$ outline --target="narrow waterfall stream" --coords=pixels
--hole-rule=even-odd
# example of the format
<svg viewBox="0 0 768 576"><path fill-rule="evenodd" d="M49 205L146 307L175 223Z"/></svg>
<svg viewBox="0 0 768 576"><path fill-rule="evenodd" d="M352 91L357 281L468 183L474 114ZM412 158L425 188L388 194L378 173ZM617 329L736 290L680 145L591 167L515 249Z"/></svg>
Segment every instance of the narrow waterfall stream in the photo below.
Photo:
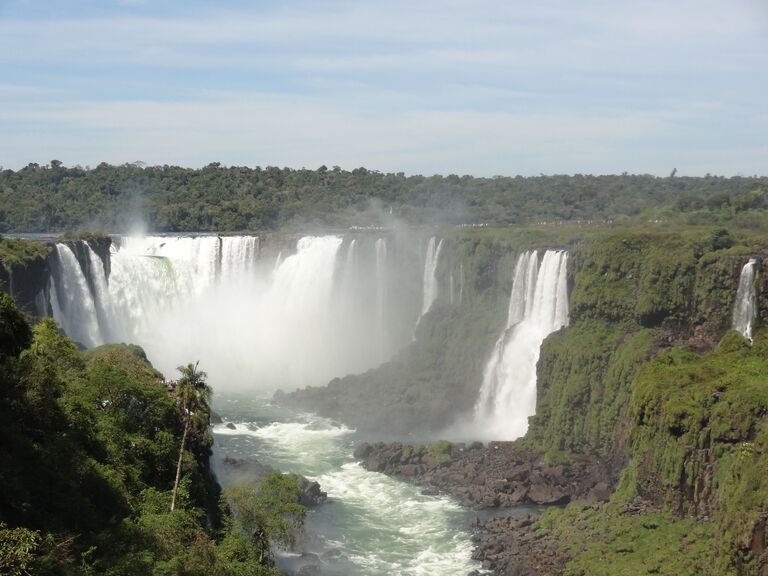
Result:
<svg viewBox="0 0 768 576"><path fill-rule="evenodd" d="M756 275L756 265L757 261L753 258L748 261L742 268L734 305L732 324L733 329L737 330L746 338L751 341L753 334L753 324L757 310L756 291L755 287Z"/></svg>

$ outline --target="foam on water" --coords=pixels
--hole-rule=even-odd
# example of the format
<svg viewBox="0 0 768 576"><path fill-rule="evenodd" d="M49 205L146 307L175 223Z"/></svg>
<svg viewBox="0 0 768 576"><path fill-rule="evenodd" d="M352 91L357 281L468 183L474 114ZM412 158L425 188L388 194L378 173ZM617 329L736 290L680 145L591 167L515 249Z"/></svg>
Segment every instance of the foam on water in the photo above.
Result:
<svg viewBox="0 0 768 576"><path fill-rule="evenodd" d="M238 457L256 457L262 462L283 470L302 474L317 481L328 494L329 502L308 514L306 528L317 535L308 551L325 558L322 553L335 550L342 559L336 561L322 560L322 574L337 576L379 576L385 574L463 576L480 567L471 558L472 547L466 527L468 514L447 497L422 495L417 487L362 468L352 457L353 431L330 420L309 414L280 414L281 422L268 422L271 407L259 403L251 413L241 405L217 407L224 418L231 417L235 430L222 423L214 427L216 452Z"/></svg>

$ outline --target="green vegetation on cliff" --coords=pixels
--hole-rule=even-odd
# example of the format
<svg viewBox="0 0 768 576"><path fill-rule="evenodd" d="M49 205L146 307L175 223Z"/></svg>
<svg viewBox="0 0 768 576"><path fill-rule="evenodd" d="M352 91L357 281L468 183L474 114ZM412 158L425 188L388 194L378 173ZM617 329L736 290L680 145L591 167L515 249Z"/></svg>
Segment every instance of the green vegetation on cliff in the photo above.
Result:
<svg viewBox="0 0 768 576"><path fill-rule="evenodd" d="M713 572L712 568L717 552L713 547L712 528L710 524L697 522L692 519L677 518L670 514L656 511L639 513L627 510L619 506L610 504L600 507L581 507L572 505L564 509L550 508L538 522L539 530L553 532L572 559L567 565L563 576L635 576L647 574L657 574L663 576L703 576L708 574L725 576L725 572Z"/></svg>
<svg viewBox="0 0 768 576"><path fill-rule="evenodd" d="M634 229L621 231L607 231L573 247L569 269L572 288L570 296L570 327L544 340L538 367L538 390L537 409L525 441L530 448L552 455L571 452L592 454L610 460L617 473L628 460L629 411L636 372L660 348L684 342L701 351L710 350L730 325L733 303L741 267L754 247L751 239L732 239L728 233L717 229L691 228L679 231Z"/></svg>
<svg viewBox="0 0 768 576"><path fill-rule="evenodd" d="M254 575L275 573L269 558L270 529L286 514L297 513L298 491L295 480L280 476L271 479L265 490L252 493L250 501L262 514L246 527L232 518L225 504L219 505L218 487L208 469L210 441L206 421L193 424L181 461L181 480L176 510L170 511L171 497L184 421L175 395L169 392L138 346L111 345L81 353L49 318L32 328L7 294L0 294L0 514L0 573L13 575L46 574L69 576L107 574L111 576L178 575Z"/></svg>
<svg viewBox="0 0 768 576"><path fill-rule="evenodd" d="M729 331L713 352L700 355L682 346L663 351L639 369L632 385L630 447L630 463L623 472L621 483L608 504L600 507L569 506L566 510L549 511L539 523L539 529L554 531L572 556L566 575L603 575L648 573L699 576L752 576L764 573L766 566L768 499L768 332L759 332L752 347L739 333Z"/></svg>
<svg viewBox="0 0 768 576"><path fill-rule="evenodd" d="M0 236L0 263L8 272L15 266L24 265L37 260L44 260L48 254L48 249L46 245L40 242L26 240L6 238Z"/></svg>
<svg viewBox="0 0 768 576"><path fill-rule="evenodd" d="M538 368L538 405L524 443L554 459L582 452L609 460L616 474L623 468L622 479L611 503L595 508L572 505L563 511L551 511L539 522L539 529L554 531L572 558L566 573L571 575L632 574L644 573L701 575L755 574L766 546L764 525L768 510L765 481L768 462L762 443L764 418L768 410L768 364L765 359L765 337L761 334L752 347L737 333L728 331L740 269L748 256L760 249L751 237L732 238L725 230L686 229L679 231L612 231L572 249L571 286L571 326L544 341Z"/></svg>

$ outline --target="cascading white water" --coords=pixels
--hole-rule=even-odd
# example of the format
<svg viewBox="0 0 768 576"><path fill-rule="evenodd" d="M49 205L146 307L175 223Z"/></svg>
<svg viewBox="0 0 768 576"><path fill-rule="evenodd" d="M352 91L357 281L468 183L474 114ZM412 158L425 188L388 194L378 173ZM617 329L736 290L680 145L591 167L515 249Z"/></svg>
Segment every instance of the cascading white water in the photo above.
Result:
<svg viewBox="0 0 768 576"><path fill-rule="evenodd" d="M440 254L443 243L442 239L436 243L436 237L431 237L428 242L425 259L423 275L423 293L421 314L418 321L430 310L437 297L438 291L438 284L436 276L436 272Z"/></svg>
<svg viewBox="0 0 768 576"><path fill-rule="evenodd" d="M236 237L221 237L221 265L220 270L221 278L229 278L238 275L244 271L248 271L255 265L259 252L259 238L254 236L240 236Z"/></svg>
<svg viewBox="0 0 768 576"><path fill-rule="evenodd" d="M485 367L482 386L475 406L474 425L475 432L485 439L512 440L525 434L528 424L528 418L535 413L536 395L536 368L542 343L546 336L568 324L567 279L567 253L563 251L547 251L539 264L537 252L524 252L517 261L509 305L506 328L497 341L493 352Z"/></svg>
<svg viewBox="0 0 768 576"><path fill-rule="evenodd" d="M377 323L380 329L379 333L381 335L385 320L385 306L387 287L386 269L387 261L387 244L385 238L378 238L375 243L376 263L376 294L377 316Z"/></svg>
<svg viewBox="0 0 768 576"><path fill-rule="evenodd" d="M102 344L104 340L99 325L97 312L93 296L80 264L70 247L62 243L57 243L54 247L57 256L60 272L58 276L59 282L55 282L52 276L50 285L51 303L55 315L66 333L76 341L90 347Z"/></svg>
<svg viewBox="0 0 768 576"><path fill-rule="evenodd" d="M93 287L93 297L97 320L102 336L102 340L111 340L111 335L109 332L109 309L110 304L109 289L103 261L94 251L88 243L84 244L87 252L91 277L91 283Z"/></svg>
<svg viewBox="0 0 768 576"><path fill-rule="evenodd" d="M743 336L751 341L753 334L753 324L757 309L755 284L756 274L756 259L750 259L742 268L733 311L732 325L733 329L739 331Z"/></svg>
<svg viewBox="0 0 768 576"><path fill-rule="evenodd" d="M334 236L300 238L294 254L274 260L274 251L260 259L259 243L255 237L117 237L111 249L111 273L108 283L101 259L86 245L85 252L91 276L86 279L72 252L64 246L61 269L55 284L76 284L77 290L51 290L53 315L68 332L90 347L105 342L132 342L143 346L151 360L168 376L174 375L177 364L200 359L218 388L246 387L268 389L324 384L334 377L367 370L390 358L410 338L414 310L397 304L389 311L389 258L386 240L351 239L344 256L338 257L343 238Z"/></svg>

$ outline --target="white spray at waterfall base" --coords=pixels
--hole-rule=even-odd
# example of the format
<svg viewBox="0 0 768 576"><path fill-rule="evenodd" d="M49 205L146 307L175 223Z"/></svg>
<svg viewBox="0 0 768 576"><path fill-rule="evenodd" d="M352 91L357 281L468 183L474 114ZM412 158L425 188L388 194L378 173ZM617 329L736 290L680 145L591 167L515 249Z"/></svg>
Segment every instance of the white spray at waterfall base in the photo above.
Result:
<svg viewBox="0 0 768 576"><path fill-rule="evenodd" d="M475 435L485 439L510 440L523 436L527 430L529 417L535 413L537 384L536 369L542 343L549 334L568 324L567 278L567 253L563 251L545 251L540 266L537 252L524 252L517 261L509 305L506 329L499 338L484 370L482 386L474 409L473 428Z"/></svg>

